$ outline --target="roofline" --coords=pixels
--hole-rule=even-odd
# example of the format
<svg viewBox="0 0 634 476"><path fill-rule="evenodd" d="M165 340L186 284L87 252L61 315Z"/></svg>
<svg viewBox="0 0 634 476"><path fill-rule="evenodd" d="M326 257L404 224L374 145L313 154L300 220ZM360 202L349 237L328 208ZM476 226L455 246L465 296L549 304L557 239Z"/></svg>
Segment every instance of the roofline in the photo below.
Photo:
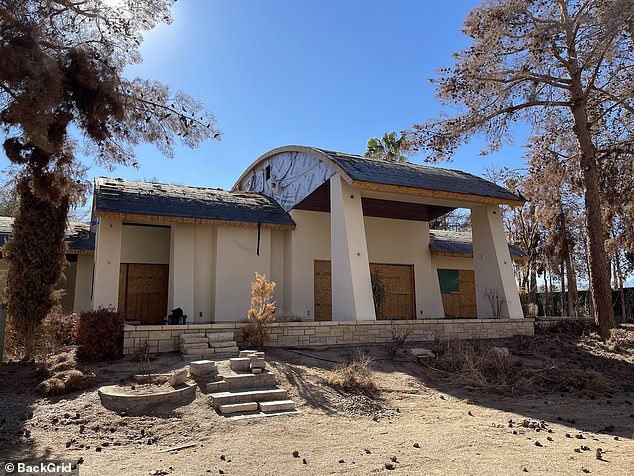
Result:
<svg viewBox="0 0 634 476"><path fill-rule="evenodd" d="M502 204L512 206L522 206L526 201L519 199L517 200L506 199L454 192L396 185L387 184L376 182L352 181L351 186L361 189L385 192L391 192L430 198L434 198L458 200L491 205Z"/></svg>
<svg viewBox="0 0 634 476"><path fill-rule="evenodd" d="M259 156L239 177L231 189L231 191L238 191L238 186L242 181L258 164L271 157L280 153L287 152L301 152L313 154L332 167L351 186L362 189L388 192L392 192L431 198L441 198L459 200L465 200L470 202L488 204L502 204L512 206L522 206L526 201L523 197L519 196L517 200L497 198L471 194L467 194L429 189L394 185L377 182L355 181L345 172L327 152L318 148L308 146L292 145L288 145L273 149ZM474 178L480 178L475 175Z"/></svg>
<svg viewBox="0 0 634 476"><path fill-rule="evenodd" d="M302 152L316 155L326 163L332 166L336 172L340 174L344 180L350 184L353 182L346 172L325 152L315 147L295 145L288 145L275 148L261 155L247 167L237 180L231 189L231 191L238 191L237 187L242 181L258 164L271 157L280 153L287 152Z"/></svg>
<svg viewBox="0 0 634 476"><path fill-rule="evenodd" d="M147 221L153 223L177 223L207 225L216 225L240 227L253 228L257 228L259 224L261 228L270 229L295 229L295 223L286 224L282 224L263 222L252 222L225 220L198 218L193 218L174 216L168 216L149 214L134 214L119 212L115 212L96 210L94 214L98 217L119 218L123 220L136 220Z"/></svg>

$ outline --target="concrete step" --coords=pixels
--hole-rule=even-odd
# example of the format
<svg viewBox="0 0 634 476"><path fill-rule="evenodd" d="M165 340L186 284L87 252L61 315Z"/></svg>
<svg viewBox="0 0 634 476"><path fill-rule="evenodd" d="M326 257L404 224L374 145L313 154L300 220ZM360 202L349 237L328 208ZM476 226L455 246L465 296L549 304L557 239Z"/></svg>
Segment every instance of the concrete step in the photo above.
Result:
<svg viewBox="0 0 634 476"><path fill-rule="evenodd" d="M246 403L230 404L226 404L220 405L219 409L220 413L224 414L228 414L242 412L258 411L258 402L248 402Z"/></svg>
<svg viewBox="0 0 634 476"><path fill-rule="evenodd" d="M206 336L211 342L211 340L216 341L231 341L235 340L235 337L233 332L207 332Z"/></svg>
<svg viewBox="0 0 634 476"><path fill-rule="evenodd" d="M214 352L214 354L230 354L234 355L238 353L239 351L237 346L230 346L226 347L221 347L213 348Z"/></svg>
<svg viewBox="0 0 634 476"><path fill-rule="evenodd" d="M197 361L192 361L189 366L190 374L193 376L202 376L207 375L213 373L217 373L217 366L215 361L209 360L201 360Z"/></svg>
<svg viewBox="0 0 634 476"><path fill-rule="evenodd" d="M212 356L215 358L214 351L214 349L208 348L193 348L191 349L181 349L181 353L185 355L193 355L204 356L200 358L208 358Z"/></svg>
<svg viewBox="0 0 634 476"><path fill-rule="evenodd" d="M228 347L235 347L237 346L236 341L232 340L213 341L209 340L208 343L209 347L217 348Z"/></svg>
<svg viewBox="0 0 634 476"><path fill-rule="evenodd" d="M203 332L199 332L201 333L187 333L179 334L181 335L178 337L184 338L182 337L189 338L202 338L206 337L206 334Z"/></svg>
<svg viewBox="0 0 634 476"><path fill-rule="evenodd" d="M273 401L259 402L259 409L263 412L273 412L289 410L295 410L295 404L293 400L288 399L286 400L277 400Z"/></svg>
<svg viewBox="0 0 634 476"><path fill-rule="evenodd" d="M180 340L181 344L196 344L203 343L207 344L208 340L205 336L201 337L193 337L185 335L181 335Z"/></svg>
<svg viewBox="0 0 634 476"><path fill-rule="evenodd" d="M208 344L209 343L206 342L202 343L181 343L180 345L181 349L192 349L205 348L209 348Z"/></svg>
<svg viewBox="0 0 634 476"><path fill-rule="evenodd" d="M246 357L239 357L230 359L230 368L236 372L241 372L249 371L251 362L250 358Z"/></svg>
<svg viewBox="0 0 634 476"><path fill-rule="evenodd" d="M224 376L224 379L227 384L227 390L235 391L252 389L267 388L275 387L275 375L269 372L265 372L257 375L253 374L245 374Z"/></svg>
<svg viewBox="0 0 634 476"><path fill-rule="evenodd" d="M225 380L219 380L219 381L207 383L205 390L207 394L225 392L229 390L228 386Z"/></svg>
<svg viewBox="0 0 634 476"><path fill-rule="evenodd" d="M222 392L214 393L210 395L214 409L218 410L220 405L241 403L256 402L283 400L288 399L288 394L286 390L273 388L269 389L254 390L239 392Z"/></svg>

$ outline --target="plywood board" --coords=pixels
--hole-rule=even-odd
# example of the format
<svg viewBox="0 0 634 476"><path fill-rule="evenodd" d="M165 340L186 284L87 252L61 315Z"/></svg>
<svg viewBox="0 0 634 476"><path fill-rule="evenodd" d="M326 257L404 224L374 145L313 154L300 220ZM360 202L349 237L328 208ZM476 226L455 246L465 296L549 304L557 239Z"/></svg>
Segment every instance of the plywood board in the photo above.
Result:
<svg viewBox="0 0 634 476"><path fill-rule="evenodd" d="M119 309L125 313L127 319L137 320L143 323L159 323L167 316L167 304L169 273L169 266L161 264L148 264L122 263L120 270Z"/></svg>

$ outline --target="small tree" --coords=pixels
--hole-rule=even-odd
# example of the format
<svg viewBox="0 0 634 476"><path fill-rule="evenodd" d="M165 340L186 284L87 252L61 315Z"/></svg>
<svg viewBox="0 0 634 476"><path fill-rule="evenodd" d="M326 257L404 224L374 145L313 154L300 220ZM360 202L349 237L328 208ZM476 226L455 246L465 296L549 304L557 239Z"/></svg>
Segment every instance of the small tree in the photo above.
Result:
<svg viewBox="0 0 634 476"><path fill-rule="evenodd" d="M273 293L277 283L271 282L267 282L266 276L255 272L255 281L251 283L251 305L247 315L248 323L242 327L245 343L247 347L252 347L261 350L269 339L267 325L274 321L275 303L273 300Z"/></svg>

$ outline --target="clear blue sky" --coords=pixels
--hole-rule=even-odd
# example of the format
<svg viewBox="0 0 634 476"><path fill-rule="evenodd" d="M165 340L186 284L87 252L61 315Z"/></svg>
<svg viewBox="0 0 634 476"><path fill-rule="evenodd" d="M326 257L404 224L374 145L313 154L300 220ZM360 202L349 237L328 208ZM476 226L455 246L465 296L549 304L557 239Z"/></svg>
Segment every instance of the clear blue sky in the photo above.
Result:
<svg viewBox="0 0 634 476"><path fill-rule="evenodd" d="M223 140L207 142L197 149L178 148L174 160L164 158L153 146L138 147L139 169L119 167L111 172L93 165L88 176L104 175L135 179L152 179L183 184L230 188L243 170L261 154L274 147L291 144L310 145L352 153L363 153L368 139L390 131L400 131L440 112L430 80L439 68L451 65L453 52L467 45L467 38L461 32L461 25L468 11L480 2L473 0L431 1L411 0L324 0L320 1L224 0L181 0L174 7L172 25L163 25L148 33L142 46L143 64L129 68L128 75L159 80L200 100L217 118L217 126L223 133ZM516 145L484 159L478 155L483 143L476 141L460 150L453 163L441 165L481 174L487 164L518 166L521 162L521 137ZM7 158L0 158L0 168L6 168Z"/></svg>

